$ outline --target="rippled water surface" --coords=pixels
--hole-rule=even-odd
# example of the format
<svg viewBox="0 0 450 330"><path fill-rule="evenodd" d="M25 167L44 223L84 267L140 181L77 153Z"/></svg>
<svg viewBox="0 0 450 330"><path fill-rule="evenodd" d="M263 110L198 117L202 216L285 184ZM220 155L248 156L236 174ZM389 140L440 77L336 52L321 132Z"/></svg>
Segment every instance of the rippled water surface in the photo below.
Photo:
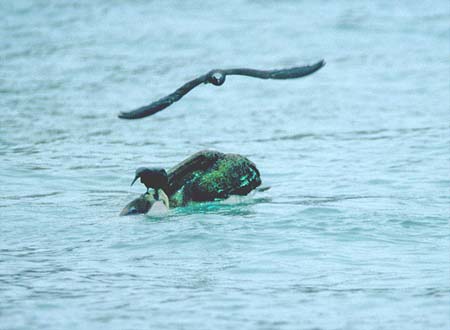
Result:
<svg viewBox="0 0 450 330"><path fill-rule="evenodd" d="M0 329L450 329L450 80L450 3L443 1L233 1L223 3L208 1L1 1L0 6L0 218ZM117 215L126 203L144 191L140 184L129 188L136 166L170 167L202 148L244 154L256 163L269 190L229 201L195 205L170 211L169 215L121 217ZM117 114L158 99L188 80L211 69L232 67L279 68L311 63L325 57L326 67L310 77L288 81L269 81L230 76L222 87L202 86L156 116L136 121L118 120Z"/></svg>

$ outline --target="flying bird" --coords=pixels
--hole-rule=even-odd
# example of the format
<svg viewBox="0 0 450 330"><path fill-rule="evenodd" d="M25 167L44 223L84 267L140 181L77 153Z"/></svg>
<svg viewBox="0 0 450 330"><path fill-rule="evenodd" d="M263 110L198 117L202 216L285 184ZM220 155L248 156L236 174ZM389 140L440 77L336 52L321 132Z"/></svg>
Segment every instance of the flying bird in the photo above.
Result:
<svg viewBox="0 0 450 330"><path fill-rule="evenodd" d="M137 119L152 115L164 109L180 99L194 88L203 83L205 84L210 83L216 86L221 86L225 81L226 75L241 75L264 79L277 79L281 80L298 78L312 74L321 68L325 65L325 61L323 60L311 65L275 70L258 70L245 68L227 69L223 70L217 69L211 71L203 75L186 83L182 86L172 93L150 104L128 112L121 112L118 117L124 119Z"/></svg>

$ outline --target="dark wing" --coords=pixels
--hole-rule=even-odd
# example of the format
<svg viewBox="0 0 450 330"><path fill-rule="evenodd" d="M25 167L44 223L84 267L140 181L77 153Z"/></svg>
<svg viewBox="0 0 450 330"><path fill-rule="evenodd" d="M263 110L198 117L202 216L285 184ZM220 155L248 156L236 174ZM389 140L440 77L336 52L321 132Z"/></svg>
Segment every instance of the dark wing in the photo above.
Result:
<svg viewBox="0 0 450 330"><path fill-rule="evenodd" d="M278 70L258 70L241 68L224 70L222 72L227 75L241 75L254 77L264 79L290 79L297 78L312 74L321 68L325 65L325 61L322 60L312 65L304 66Z"/></svg>
<svg viewBox="0 0 450 330"><path fill-rule="evenodd" d="M129 112L121 112L118 117L124 119L136 119L145 117L156 113L171 105L173 103L177 101L194 88L200 84L205 82L207 78L207 75L203 75L191 81L178 88L175 92L152 103L150 105L144 106Z"/></svg>
<svg viewBox="0 0 450 330"><path fill-rule="evenodd" d="M169 186L168 193L169 197L175 193L178 190L185 184L187 179L196 171L200 170L204 171L210 167L216 162L221 159L226 155L216 151L203 150L196 153L169 170L168 173Z"/></svg>
<svg viewBox="0 0 450 330"><path fill-rule="evenodd" d="M261 184L260 174L255 164L243 156L235 154L225 154L215 151L205 150L196 153L168 171L169 186L168 193L171 198L181 188L183 188L183 197L181 203L183 204L190 201L211 201L217 198L223 199L233 195L246 195Z"/></svg>

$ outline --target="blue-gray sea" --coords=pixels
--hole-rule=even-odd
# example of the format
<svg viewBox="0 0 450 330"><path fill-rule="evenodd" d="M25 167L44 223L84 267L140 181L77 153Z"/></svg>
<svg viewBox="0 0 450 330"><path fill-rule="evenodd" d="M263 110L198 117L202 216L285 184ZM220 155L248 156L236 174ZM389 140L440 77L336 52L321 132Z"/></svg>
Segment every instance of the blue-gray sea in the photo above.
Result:
<svg viewBox="0 0 450 330"><path fill-rule="evenodd" d="M35 1L3 0L0 7L0 329L409 329L450 329L450 3L446 1L198 1ZM118 217L123 206L146 189L140 184L130 187L137 166L171 167L202 148L242 154L256 163L269 190L221 202L204 203L171 210L168 214ZM152 117L134 121L119 120L116 114L153 102L193 78L214 68L250 67L260 69L283 68L311 63L324 58L328 64L312 76L288 81L264 80L237 76L229 77L223 86L202 85L170 107Z"/></svg>

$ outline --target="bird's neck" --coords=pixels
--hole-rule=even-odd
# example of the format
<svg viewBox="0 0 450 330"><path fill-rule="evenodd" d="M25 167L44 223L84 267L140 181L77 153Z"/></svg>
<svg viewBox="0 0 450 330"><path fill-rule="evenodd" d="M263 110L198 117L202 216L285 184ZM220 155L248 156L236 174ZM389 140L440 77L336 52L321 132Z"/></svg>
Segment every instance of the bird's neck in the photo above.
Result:
<svg viewBox="0 0 450 330"><path fill-rule="evenodd" d="M166 194L163 189L159 188L158 190L157 188L158 199L162 201L163 203L167 208L168 209L170 208L170 204L168 196Z"/></svg>
<svg viewBox="0 0 450 330"><path fill-rule="evenodd" d="M157 190L158 194L156 196L156 192L154 193L147 193L143 195L144 199L146 199L150 204L150 208L146 211L150 211L157 202L162 202L162 203L167 210L170 208L170 204L169 199L163 189L159 189Z"/></svg>

